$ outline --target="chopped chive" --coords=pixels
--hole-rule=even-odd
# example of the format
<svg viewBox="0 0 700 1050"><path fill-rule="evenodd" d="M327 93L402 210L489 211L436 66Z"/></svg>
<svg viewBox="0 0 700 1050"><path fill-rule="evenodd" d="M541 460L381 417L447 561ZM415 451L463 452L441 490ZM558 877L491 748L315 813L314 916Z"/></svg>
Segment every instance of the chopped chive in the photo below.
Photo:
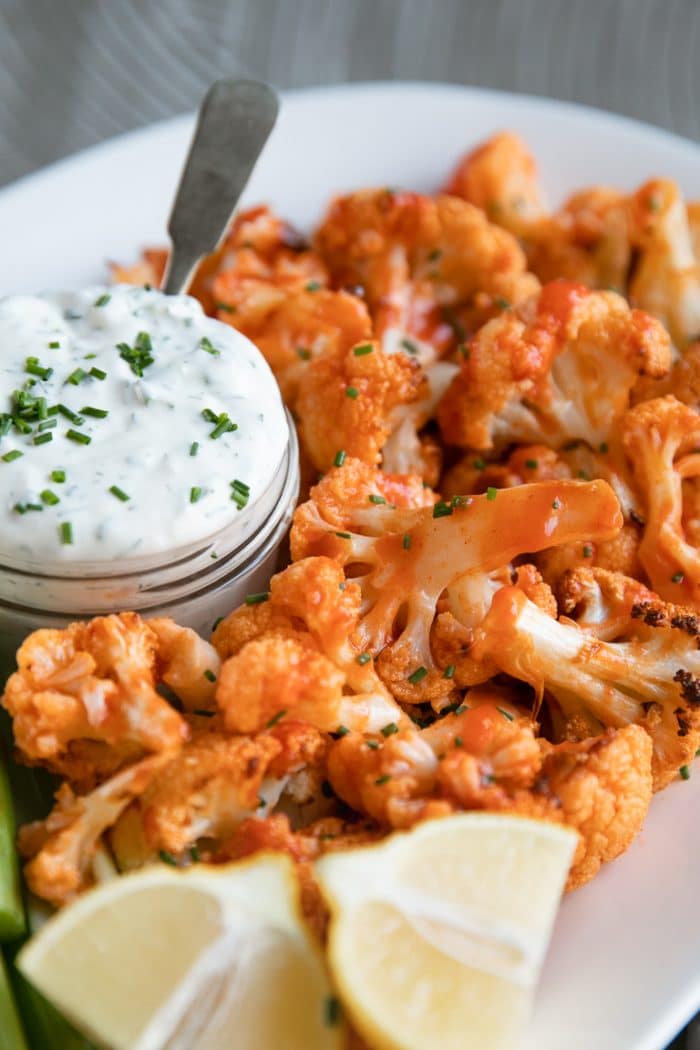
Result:
<svg viewBox="0 0 700 1050"><path fill-rule="evenodd" d="M427 257L428 261L432 262L436 261L440 259L443 253L441 249L437 248L430 251Z"/></svg>
<svg viewBox="0 0 700 1050"><path fill-rule="evenodd" d="M93 306L98 307L103 307L108 304L111 299L111 294L105 293L98 297L98 299L94 302Z"/></svg>
<svg viewBox="0 0 700 1050"><path fill-rule="evenodd" d="M216 682L217 678L213 671L210 669L206 669L203 674L206 679L210 682Z"/></svg>
<svg viewBox="0 0 700 1050"><path fill-rule="evenodd" d="M363 652L356 657L356 662L362 666L366 664L371 661L372 657L369 652Z"/></svg>
<svg viewBox="0 0 700 1050"><path fill-rule="evenodd" d="M411 547L412 541L412 537L410 533L406 533L403 537L402 544L403 549L408 551Z"/></svg>
<svg viewBox="0 0 700 1050"><path fill-rule="evenodd" d="M376 505L382 505L386 504L386 500L384 496L373 494L368 495L369 502L370 502Z"/></svg>
<svg viewBox="0 0 700 1050"><path fill-rule="evenodd" d="M514 721L516 717L512 713L505 709L497 705L496 709L509 721Z"/></svg>
<svg viewBox="0 0 700 1050"><path fill-rule="evenodd" d="M69 522L62 522L59 531L60 532L61 542L65 545L73 545L73 533L72 524Z"/></svg>
<svg viewBox="0 0 700 1050"><path fill-rule="evenodd" d="M510 301L503 297L497 296L494 300L494 305L502 310L508 309L511 306Z"/></svg>
<svg viewBox="0 0 700 1050"><path fill-rule="evenodd" d="M315 280L307 282L305 286L305 290L309 292L315 292L321 289L322 286L320 282Z"/></svg>
<svg viewBox="0 0 700 1050"><path fill-rule="evenodd" d="M237 312L237 307L223 302L215 302L215 308L220 311L231 313Z"/></svg>
<svg viewBox="0 0 700 1050"><path fill-rule="evenodd" d="M97 367L92 367L89 372L89 375L101 381L105 380L107 376L107 373L101 369Z"/></svg>
<svg viewBox="0 0 700 1050"><path fill-rule="evenodd" d="M225 433L234 431L238 429L238 425L230 420L227 413L221 413L217 418L217 422L215 427L208 436L212 439L217 439Z"/></svg>
<svg viewBox="0 0 700 1050"><path fill-rule="evenodd" d="M41 432L54 429L57 425L57 420L54 418L50 418L42 421L38 426L38 431Z"/></svg>
<svg viewBox="0 0 700 1050"><path fill-rule="evenodd" d="M60 503L60 498L54 493L50 490L46 489L40 493L40 497L44 504L51 506L55 505Z"/></svg>
<svg viewBox="0 0 700 1050"><path fill-rule="evenodd" d="M349 734L350 730L346 726L341 724L336 728L335 735L340 738L341 738Z"/></svg>
<svg viewBox="0 0 700 1050"><path fill-rule="evenodd" d="M88 353L84 355L83 354L83 359L86 360L91 360L96 358L98 354L94 353Z"/></svg>
<svg viewBox="0 0 700 1050"><path fill-rule="evenodd" d="M465 704L460 704L455 707L454 712L456 715L460 715L469 710L468 706Z"/></svg>
<svg viewBox="0 0 700 1050"><path fill-rule="evenodd" d="M334 467L340 467L344 464L346 457L346 452L343 450L339 450L335 455L333 462Z"/></svg>
<svg viewBox="0 0 700 1050"><path fill-rule="evenodd" d="M487 500L492 501L496 499L497 495L497 488L489 486L486 492Z"/></svg>
<svg viewBox="0 0 700 1050"><path fill-rule="evenodd" d="M396 733L399 731L398 726L394 721L381 728L381 734L386 738Z"/></svg>
<svg viewBox="0 0 700 1050"><path fill-rule="evenodd" d="M434 505L432 515L434 519L450 516L453 512L453 508L442 500Z"/></svg>
<svg viewBox="0 0 700 1050"><path fill-rule="evenodd" d="M346 389L346 396L354 400L359 396L359 390L355 387L349 385Z"/></svg>
<svg viewBox="0 0 700 1050"><path fill-rule="evenodd" d="M53 368L42 366L37 358L32 356L27 358L25 362L25 371L29 374L37 377L45 381L49 379L53 373Z"/></svg>
<svg viewBox="0 0 700 1050"><path fill-rule="evenodd" d="M200 339L198 346L203 350L209 354L213 356L220 356L221 351L214 347L210 340L205 336Z"/></svg>
<svg viewBox="0 0 700 1050"><path fill-rule="evenodd" d="M51 472L50 476L50 480L56 483L64 483L66 479L66 475L64 470L56 469Z"/></svg>
<svg viewBox="0 0 700 1050"><path fill-rule="evenodd" d="M86 406L81 409L82 413L87 416L100 419L107 418L109 414L109 410L102 409L92 406Z"/></svg>
<svg viewBox="0 0 700 1050"><path fill-rule="evenodd" d="M243 509L248 503L250 491L249 486L236 479L231 482L231 500L235 502L239 510Z"/></svg>
<svg viewBox="0 0 700 1050"><path fill-rule="evenodd" d="M679 768L679 774L682 779L686 781L690 779L691 773L690 769L688 765L684 765Z"/></svg>
<svg viewBox="0 0 700 1050"><path fill-rule="evenodd" d="M199 863L201 859L201 855L199 850L197 846L195 844L189 848L190 859L195 863Z"/></svg>
<svg viewBox="0 0 700 1050"><path fill-rule="evenodd" d="M201 413L202 416L206 421L215 423L219 420L219 415L208 408L204 408Z"/></svg>
<svg viewBox="0 0 700 1050"><path fill-rule="evenodd" d="M448 679L452 679L454 676L456 668L456 665L450 663L444 670L443 674L443 678Z"/></svg>
<svg viewBox="0 0 700 1050"><path fill-rule="evenodd" d="M368 354L372 353L374 348L372 344L361 344L353 349L354 356L364 356Z"/></svg>
<svg viewBox="0 0 700 1050"><path fill-rule="evenodd" d="M391 775L385 774L375 779L375 784L379 786L383 785L387 783L391 780Z"/></svg>
<svg viewBox="0 0 700 1050"><path fill-rule="evenodd" d="M54 349L60 348L60 342L58 341L51 341L47 344L49 348Z"/></svg>
<svg viewBox="0 0 700 1050"><path fill-rule="evenodd" d="M535 459L527 459L524 464L527 469L534 470L538 469L538 461Z"/></svg>
<svg viewBox="0 0 700 1050"><path fill-rule="evenodd" d="M380 746L379 742L372 740L365 741L367 747L373 750L377 750Z"/></svg>
<svg viewBox="0 0 700 1050"><path fill-rule="evenodd" d="M413 354L418 354L419 350L418 346L411 339L403 338L400 342L400 344L408 353Z"/></svg>
<svg viewBox="0 0 700 1050"><path fill-rule="evenodd" d="M161 849L158 853L159 859L164 863L170 866L178 867L178 863L176 859L173 854L168 851Z"/></svg>
<svg viewBox="0 0 700 1050"><path fill-rule="evenodd" d="M3 462L9 463L23 456L23 453L19 450L15 449L7 452L1 456Z"/></svg>
<svg viewBox="0 0 700 1050"><path fill-rule="evenodd" d="M131 497L127 494L120 488L116 485L112 485L108 491L118 499L123 502L128 502Z"/></svg>
<svg viewBox="0 0 700 1050"><path fill-rule="evenodd" d="M296 348L296 353L300 360L307 361L311 359L312 355L311 351L307 348L301 346Z"/></svg>
<svg viewBox="0 0 700 1050"><path fill-rule="evenodd" d="M65 437L79 444L87 445L91 443L92 438L88 435L77 431L71 428L65 432ZM52 435L46 435L50 437Z"/></svg>
<svg viewBox="0 0 700 1050"><path fill-rule="evenodd" d="M428 674L428 670L423 666L419 666L407 679L410 684L415 685L419 684Z"/></svg>
<svg viewBox="0 0 700 1050"><path fill-rule="evenodd" d="M591 545L587 544L582 547L582 554L584 558L588 558L592 557L593 553L593 549Z"/></svg>
<svg viewBox="0 0 700 1050"><path fill-rule="evenodd" d="M486 465L485 461L482 457L477 457L473 462L473 466L475 470L482 471L485 469Z"/></svg>
<svg viewBox="0 0 700 1050"><path fill-rule="evenodd" d="M67 377L66 382L76 386L79 385L82 380L85 379L87 374L82 368L78 367Z"/></svg>
<svg viewBox="0 0 700 1050"><path fill-rule="evenodd" d="M13 508L14 511L22 515L30 511L42 511L43 507L39 504L29 503L16 503Z"/></svg>
<svg viewBox="0 0 700 1050"><path fill-rule="evenodd" d="M195 441L190 446L189 453L190 457L196 456L199 448L199 443Z"/></svg>
<svg viewBox="0 0 700 1050"><path fill-rule="evenodd" d="M121 358L127 362L135 375L142 379L144 369L154 363L153 349L151 339L147 332L139 332L136 338L134 348L123 342L116 345Z"/></svg>
<svg viewBox="0 0 700 1050"><path fill-rule="evenodd" d="M599 446L599 450L601 454L605 454L609 451L609 447L607 442L602 442Z"/></svg>
<svg viewBox="0 0 700 1050"><path fill-rule="evenodd" d="M193 504L199 501L201 497L202 493L201 487L197 486L193 486L190 490L190 494L189 501Z"/></svg>
<svg viewBox="0 0 700 1050"><path fill-rule="evenodd" d="M269 719L266 726L267 728L271 728L277 724L287 713L286 709L282 709Z"/></svg>
<svg viewBox="0 0 700 1050"><path fill-rule="evenodd" d="M455 736L453 742L455 747L461 748L463 745L463 738L460 736Z"/></svg>
<svg viewBox="0 0 700 1050"><path fill-rule="evenodd" d="M462 358L466 360L471 357L471 349L463 343L458 346L458 351Z"/></svg>
<svg viewBox="0 0 700 1050"><path fill-rule="evenodd" d="M561 501L557 498L555 498L552 504L552 509L556 510L560 509L561 505Z"/></svg>
<svg viewBox="0 0 700 1050"><path fill-rule="evenodd" d="M245 598L245 604L250 606L266 602L269 598L269 592L260 592L247 595Z"/></svg>
<svg viewBox="0 0 700 1050"><path fill-rule="evenodd" d="M70 421L76 425L80 425L84 422L84 418L74 412L62 403L60 403L55 407L57 412L58 412ZM50 409L48 414L52 414Z"/></svg>
<svg viewBox="0 0 700 1050"><path fill-rule="evenodd" d="M352 538L351 533L345 532L338 532L338 531L334 533L334 535L339 538L348 540Z"/></svg>
<svg viewBox="0 0 700 1050"><path fill-rule="evenodd" d="M671 578L671 582L677 584L683 582L684 578L684 573L680 571L673 574Z"/></svg>
<svg viewBox="0 0 700 1050"><path fill-rule="evenodd" d="M54 439L52 433L48 432L44 432L39 434L33 438L33 443L36 447L50 442Z"/></svg>

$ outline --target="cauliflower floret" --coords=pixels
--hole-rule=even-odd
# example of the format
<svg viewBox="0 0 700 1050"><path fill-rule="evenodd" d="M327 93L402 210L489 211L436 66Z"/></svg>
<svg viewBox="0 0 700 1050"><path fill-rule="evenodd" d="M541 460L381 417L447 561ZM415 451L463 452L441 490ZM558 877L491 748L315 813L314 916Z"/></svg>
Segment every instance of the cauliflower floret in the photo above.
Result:
<svg viewBox="0 0 700 1050"><path fill-rule="evenodd" d="M526 252L529 266L543 283L562 278L579 282L590 288L612 289L624 294L632 258L630 242L627 197L617 190L602 186L595 186L575 192L557 212L531 225L527 232Z"/></svg>
<svg viewBox="0 0 700 1050"><path fill-rule="evenodd" d="M113 825L131 802L144 791L169 758L167 752L143 760L120 772L85 796L76 796L65 781L56 793L56 806L45 820L26 825L19 831L18 846L20 854L29 860L24 870L27 885L35 895L56 905L65 904L94 880L93 862L100 838L107 829Z"/></svg>
<svg viewBox="0 0 700 1050"><path fill-rule="evenodd" d="M298 392L306 385L310 362L327 355L331 360L342 360L353 345L368 341L371 337L371 322L366 307L360 298L343 291L334 292L323 288L312 290L305 289L288 293L266 318L255 335L255 342L267 360L275 375L285 402L292 407L296 405Z"/></svg>
<svg viewBox="0 0 700 1050"><path fill-rule="evenodd" d="M621 425L622 441L643 497L644 530L639 549L639 559L655 591L668 600L700 607L700 552L686 534L686 522L684 518L684 488L700 475L700 412L670 396L640 403L624 415Z"/></svg>
<svg viewBox="0 0 700 1050"><path fill-rule="evenodd" d="M395 409L417 399L423 383L423 375L417 363L405 355L384 353L376 343L365 342L339 355L324 354L309 364L296 404L300 435L305 449L316 468L325 471L331 467L338 455L350 455L373 465L379 464L382 448L392 430L392 415Z"/></svg>
<svg viewBox="0 0 700 1050"><path fill-rule="evenodd" d="M445 185L444 192L461 198L485 211L491 221L505 228L517 236L526 236L532 225L544 216L536 162L529 149L519 136L511 132L500 132L464 156Z"/></svg>
<svg viewBox="0 0 700 1050"><path fill-rule="evenodd" d="M631 240L639 255L629 285L629 297L631 302L659 318L669 331L674 342L681 349L700 335L700 271L694 252L684 200L676 183L667 179L656 179L648 182L638 189L629 202Z"/></svg>
<svg viewBox="0 0 700 1050"><path fill-rule="evenodd" d="M477 630L473 650L475 658L487 658L512 677L530 683L539 698L546 697L556 722L563 721L563 733L572 740L598 735L604 728L637 724L649 731L653 746L652 768L655 791L665 786L695 755L700 739L700 653L697 646L697 621L680 620L677 625L656 617L653 608L638 613L653 630L644 637L632 637L624 641L605 642L570 621L554 621L515 588L503 588L495 594L489 613Z"/></svg>
<svg viewBox="0 0 700 1050"><path fill-rule="evenodd" d="M330 559L319 557L298 561L271 579L269 599L262 606L243 606L220 624L214 635L214 643L225 658L215 696L227 727L240 733L261 730L271 721L282 721L287 718L303 719L327 733L341 726L375 733L390 723L403 723L407 719L377 675L372 657L352 642L360 613L360 586L345 578L341 567Z"/></svg>
<svg viewBox="0 0 700 1050"><path fill-rule="evenodd" d="M625 852L640 831L648 810L652 793L651 755L652 743L647 733L639 726L630 725L618 730L609 729L599 736L579 742L565 742L545 750L538 790L553 797L559 810L559 819L577 830L581 839L570 870L566 888L571 891L593 878L601 866ZM527 816L527 803L523 798L518 810Z"/></svg>
<svg viewBox="0 0 700 1050"><path fill-rule="evenodd" d="M157 636L157 652L158 676L173 692L188 710L214 709L215 684L220 668L221 661L214 647L203 639L192 629L179 626L170 618L160 617L149 619L148 626Z"/></svg>
<svg viewBox="0 0 700 1050"><path fill-rule="evenodd" d="M682 355L676 360L667 376L660 379L642 377L634 387L632 399L633 404L672 394L680 401L695 408L700 408L700 342L695 342L686 348Z"/></svg>
<svg viewBox="0 0 700 1050"><path fill-rule="evenodd" d="M556 591L557 602L561 613L601 640L612 641L632 634L639 636L639 617L633 610L654 608L659 616L662 603L656 594L636 579L624 574L597 567L588 567L565 571L559 580ZM665 618L670 620L682 613L677 607L666 605ZM649 633L645 628L644 635Z"/></svg>
<svg viewBox="0 0 700 1050"><path fill-rule="evenodd" d="M362 593L362 611L353 637L358 648L380 656L379 671L403 702L437 702L452 690L452 682L435 663L429 642L438 601L447 588L451 612L461 621L470 624L476 597L493 588L490 574L504 569L514 557L592 534L602 539L616 534L622 522L616 498L606 483L562 481L525 485L495 493L438 503L433 508L405 510L384 506L385 497L370 492L365 507L347 506L342 532L334 519L327 520L325 504L312 501L297 510L292 531L292 556L325 555L342 564Z"/></svg>
<svg viewBox="0 0 700 1050"><path fill-rule="evenodd" d="M412 192L385 190L365 190L335 200L317 234L317 246L328 265L336 284L361 284L374 322L376 335L385 350L404 350L419 357L423 365L453 348L465 329L473 329L508 303L517 302L535 291L539 283L525 269L525 258L515 239L508 232L490 224L479 209L454 197L442 196L432 199Z"/></svg>
<svg viewBox="0 0 700 1050"><path fill-rule="evenodd" d="M13 719L14 740L24 760L65 776L81 788L92 786L99 778L110 775L122 764L146 753L178 748L188 736L187 725L177 711L158 694L158 636L136 613L122 613L73 624L63 630L43 629L30 634L17 653L18 671L9 678L1 701Z"/></svg>
<svg viewBox="0 0 700 1050"><path fill-rule="evenodd" d="M631 311L622 297L610 292L593 292L570 282L556 280L543 288L538 296L486 324L472 340L460 370L437 411L444 439L451 444L478 449L498 448L513 442L540 442L557 448L577 438L586 441L595 450L609 442L613 428L629 404L630 393L639 374L662 376L670 366L669 338L658 322L640 311Z"/></svg>
<svg viewBox="0 0 700 1050"><path fill-rule="evenodd" d="M458 366L448 361L436 361L424 370L424 386L427 392L417 400L395 406L391 415L391 431L382 448L382 470L395 474L418 474L431 486L437 485L442 465L442 448L433 436L419 433L435 416L437 407L458 370Z"/></svg>
<svg viewBox="0 0 700 1050"><path fill-rule="evenodd" d="M507 488L527 483L571 478L576 476L568 464L559 453L544 444L516 446L504 462L493 462L473 453L466 454L446 473L440 484L440 490L446 499L458 495L485 493L489 488Z"/></svg>

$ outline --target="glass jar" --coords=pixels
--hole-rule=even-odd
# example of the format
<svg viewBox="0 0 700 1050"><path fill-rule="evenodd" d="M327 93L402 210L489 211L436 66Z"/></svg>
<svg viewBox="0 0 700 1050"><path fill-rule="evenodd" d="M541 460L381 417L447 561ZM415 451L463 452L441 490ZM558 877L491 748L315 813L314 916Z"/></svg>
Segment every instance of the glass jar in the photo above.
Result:
<svg viewBox="0 0 700 1050"><path fill-rule="evenodd" d="M39 557L34 572L0 565L0 669L12 668L16 649L31 631L44 627L65 627L75 620L131 609L144 617L169 616L182 625L192 627L207 639L216 620L240 605L248 594L265 591L278 566L299 491L299 462L296 429L288 412L289 439L286 451L269 487L257 501L238 513L225 528L190 548L155 557L125 560L117 564L72 562L69 575L42 575Z"/></svg>

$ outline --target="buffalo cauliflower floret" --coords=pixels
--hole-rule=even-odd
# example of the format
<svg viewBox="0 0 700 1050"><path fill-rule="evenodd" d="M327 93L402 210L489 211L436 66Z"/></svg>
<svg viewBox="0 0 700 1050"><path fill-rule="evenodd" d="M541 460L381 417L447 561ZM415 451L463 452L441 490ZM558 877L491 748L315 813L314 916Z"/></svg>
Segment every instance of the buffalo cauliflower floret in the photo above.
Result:
<svg viewBox="0 0 700 1050"><path fill-rule="evenodd" d="M388 724L407 720L378 676L371 656L352 642L360 613L361 591L356 583L346 580L341 567L330 559L319 557L300 560L272 578L268 601L255 607L243 606L220 624L214 636L214 643L225 658L217 687L216 700L228 729L238 732L254 732L273 722L284 724L285 718L303 719L327 733L341 726L375 733Z"/></svg>
<svg viewBox="0 0 700 1050"><path fill-rule="evenodd" d="M700 269L694 253L684 200L677 185L669 179L654 179L640 187L629 201L631 240L637 252L637 261L629 285L629 296L631 302L659 318L669 331L675 344L681 349L700 335Z"/></svg>
<svg viewBox="0 0 700 1050"><path fill-rule="evenodd" d="M423 375L417 363L406 355L384 353L376 343L365 342L336 355L325 353L309 364L296 401L296 410L302 443L313 463L320 471L330 469L338 455L350 455L373 465L379 464L383 446L392 431L392 415L396 408L416 400L421 390Z"/></svg>
<svg viewBox="0 0 700 1050"><path fill-rule="evenodd" d="M353 345L368 341L371 337L371 323L366 307L361 299L342 291L333 291L321 288L309 291L308 287L285 295L254 334L255 342L267 360L276 378L285 402L294 408L298 393L306 384L310 364L318 358L327 356L332 360L342 360Z"/></svg>
<svg viewBox="0 0 700 1050"><path fill-rule="evenodd" d="M404 510L387 506L384 496L370 492L365 505L346 508L342 531L327 513L325 505L312 500L297 511L292 532L292 555L324 555L342 564L362 593L361 615L353 637L358 648L379 656L379 671L403 702L439 702L452 688L452 683L435 661L430 647L430 635L439 599L446 590L450 609L459 621L471 623L475 598L493 589L490 574L503 570L517 556L593 534L602 539L616 534L622 522L616 498L606 483L562 481L527 485L478 496L437 503L432 509Z"/></svg>
<svg viewBox="0 0 700 1050"><path fill-rule="evenodd" d="M697 644L697 621L682 620L676 624L656 617L652 607L638 614L652 630L644 637L630 637L622 641L603 641L570 621L554 621L515 588L503 588L495 595L488 615L476 632L474 656L490 658L500 670L531 685L539 698L545 696L564 735L574 740L598 735L604 728L640 724L651 736L653 747L652 769L656 791L665 786L694 755L700 741L700 653Z"/></svg>
<svg viewBox="0 0 700 1050"><path fill-rule="evenodd" d="M507 229L516 236L524 236L544 214L535 159L522 139L512 132L500 132L464 156L450 177L444 188L445 193L460 197L483 210L492 222Z"/></svg>
<svg viewBox="0 0 700 1050"><path fill-rule="evenodd" d="M188 735L187 725L177 711L157 693L159 636L135 613L122 613L73 624L64 630L42 629L30 634L17 653L18 670L8 680L2 702L12 717L15 742L25 762L43 765L83 788L110 774L127 761L147 753L179 748Z"/></svg>
<svg viewBox="0 0 700 1050"><path fill-rule="evenodd" d="M490 224L479 209L454 197L442 196L433 199L408 191L365 190L335 200L317 234L316 244L338 285L361 284L382 348L416 354L424 364L455 346L465 328L472 329L509 303L517 302L535 291L539 283L526 270L524 256L516 241L508 232Z"/></svg>
<svg viewBox="0 0 700 1050"><path fill-rule="evenodd" d="M439 480L442 463L442 449L439 443L431 434L421 434L421 430L435 417L437 407L458 370L458 366L449 361L437 361L424 369L424 380L419 398L411 402L399 404L393 409L390 420L391 431L382 448L381 462L383 471L396 474L419 474L430 486L435 486Z"/></svg>
<svg viewBox="0 0 700 1050"><path fill-rule="evenodd" d="M537 297L485 325L472 340L460 370L437 411L444 439L451 444L478 449L498 448L513 442L540 442L556 448L579 438L596 450L609 441L612 429L628 406L631 391L639 374L663 375L670 367L670 348L667 334L654 319L640 311L631 311L622 297L610 292L593 292L570 282L555 281L544 287Z"/></svg>
<svg viewBox="0 0 700 1050"><path fill-rule="evenodd" d="M117 820L130 803L143 792L169 758L167 754L163 753L143 760L120 772L85 796L76 796L67 783L63 782L56 795L56 806L45 820L26 825L19 831L18 846L20 854L28 860L24 872L28 887L35 895L56 905L65 904L94 880L93 862L100 838Z"/></svg>
<svg viewBox="0 0 700 1050"><path fill-rule="evenodd" d="M543 283L560 278L576 281L590 288L608 288L625 294L632 257L630 241L627 197L617 190L602 186L596 186L575 192L558 211L531 225L527 232L527 240L524 244L530 267Z"/></svg>
<svg viewBox="0 0 700 1050"><path fill-rule="evenodd" d="M220 659L215 649L192 629L179 626L170 618L160 617L148 620L148 626L157 636L157 656L158 676L173 692L188 710L213 709L215 686L220 667Z"/></svg>
<svg viewBox="0 0 700 1050"><path fill-rule="evenodd" d="M633 404L669 395L673 395L680 401L695 408L700 408L700 342L694 342L684 350L683 354L677 358L668 374L660 379L642 377L635 386L632 397Z"/></svg>
<svg viewBox="0 0 700 1050"><path fill-rule="evenodd" d="M668 600L700 606L700 552L694 543L695 535L687 536L684 514L685 488L695 485L700 474L700 412L669 396L640 403L625 414L621 424L622 441L642 495L644 523L643 534L639 549L639 559L655 591Z"/></svg>

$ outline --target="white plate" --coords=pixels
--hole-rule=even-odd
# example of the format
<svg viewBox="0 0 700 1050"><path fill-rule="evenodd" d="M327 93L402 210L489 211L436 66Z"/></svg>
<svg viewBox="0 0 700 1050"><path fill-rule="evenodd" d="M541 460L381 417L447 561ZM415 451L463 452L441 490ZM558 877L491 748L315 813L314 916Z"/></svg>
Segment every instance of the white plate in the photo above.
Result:
<svg viewBox="0 0 700 1050"><path fill-rule="evenodd" d="M665 132L585 108L493 92L438 85L384 84L310 90L286 95L279 122L246 196L247 201L267 200L302 228L314 222L333 192L373 184L435 189L464 150L496 130L509 127L524 135L540 161L543 182L553 203L575 188L598 182L629 188L654 174L674 177L689 196L700 196L700 148ZM529 1050L660 1050L700 1005L700 768L688 783L677 782L654 800L644 831L630 851L563 903L526 1043ZM107 258L129 262L142 245L163 243L166 216L193 123L190 117L165 122L97 147L0 191L0 293L91 283L104 277Z"/></svg>

